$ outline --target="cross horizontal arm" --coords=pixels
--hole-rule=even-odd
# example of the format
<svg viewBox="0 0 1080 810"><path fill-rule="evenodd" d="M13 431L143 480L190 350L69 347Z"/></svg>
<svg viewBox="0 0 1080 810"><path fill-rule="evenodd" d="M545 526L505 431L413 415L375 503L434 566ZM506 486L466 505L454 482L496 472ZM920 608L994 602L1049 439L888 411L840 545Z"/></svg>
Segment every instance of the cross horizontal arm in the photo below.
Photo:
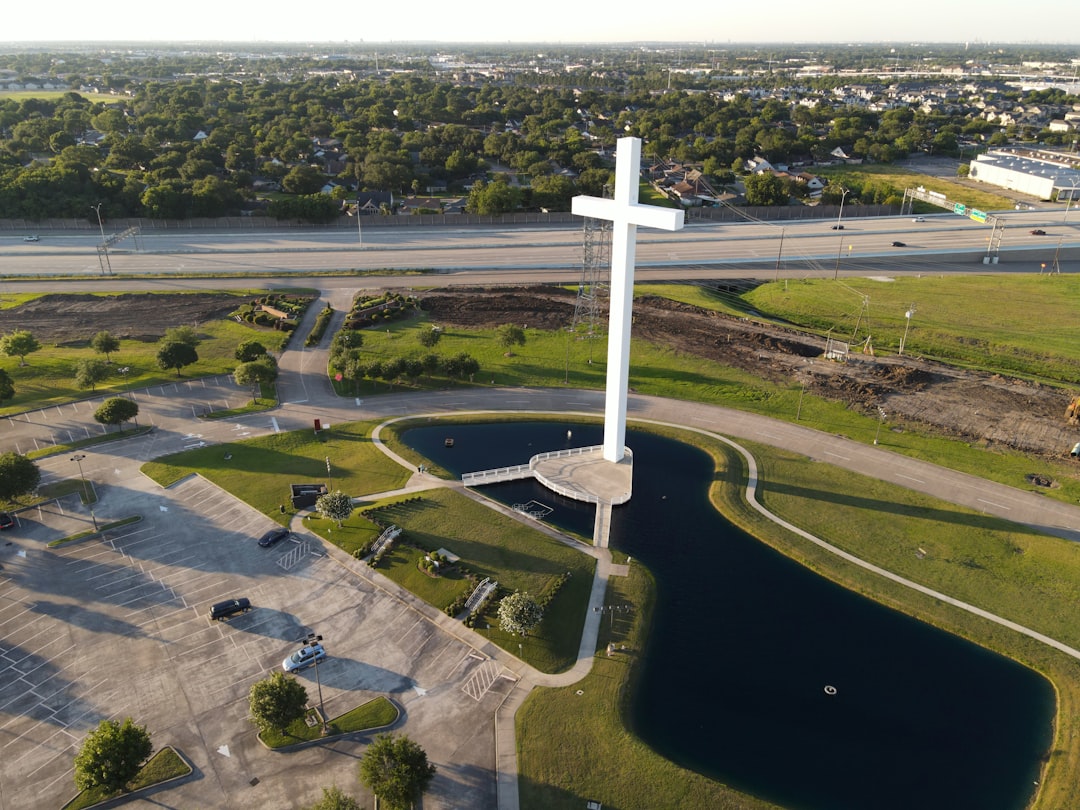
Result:
<svg viewBox="0 0 1080 810"><path fill-rule="evenodd" d="M572 213L581 216L672 231L682 229L684 222L684 211L671 209L648 205L634 204L629 205L612 200L586 196L577 196L572 199Z"/></svg>

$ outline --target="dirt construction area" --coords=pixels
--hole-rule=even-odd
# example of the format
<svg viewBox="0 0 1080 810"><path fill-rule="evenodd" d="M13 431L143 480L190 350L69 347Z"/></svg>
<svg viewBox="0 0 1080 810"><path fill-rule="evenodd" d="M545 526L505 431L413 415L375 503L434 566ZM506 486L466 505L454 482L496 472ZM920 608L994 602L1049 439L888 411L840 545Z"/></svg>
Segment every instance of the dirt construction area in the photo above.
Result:
<svg viewBox="0 0 1080 810"><path fill-rule="evenodd" d="M42 343L61 345L68 343L88 340L99 331L107 331L119 339L156 340L162 336L167 328L183 325L192 326L225 317L243 302L243 298L222 293L192 293L188 294L161 294L75 295L61 294L45 295L4 312L4 332L16 329L29 330Z"/></svg>
<svg viewBox="0 0 1080 810"><path fill-rule="evenodd" d="M967 371L916 358L851 355L845 363L824 359L825 340L814 335L760 324L661 298L645 297L635 302L633 333L636 338L662 344L680 352L734 367L781 385L803 384L807 393L839 402L872 415L884 408L890 425L906 424L990 446L1003 446L1045 456L1065 456L1080 436L1063 418L1071 396L1067 391L1010 378ZM40 341L59 344L88 338L104 329L119 337L154 340L170 326L194 325L227 316L242 299L219 292L169 295L47 295L5 312L5 329L29 329ZM573 323L575 296L558 288L530 287L493 290L456 288L430 291L422 297L422 306L436 323L450 327L482 328L518 323L541 329L565 329Z"/></svg>

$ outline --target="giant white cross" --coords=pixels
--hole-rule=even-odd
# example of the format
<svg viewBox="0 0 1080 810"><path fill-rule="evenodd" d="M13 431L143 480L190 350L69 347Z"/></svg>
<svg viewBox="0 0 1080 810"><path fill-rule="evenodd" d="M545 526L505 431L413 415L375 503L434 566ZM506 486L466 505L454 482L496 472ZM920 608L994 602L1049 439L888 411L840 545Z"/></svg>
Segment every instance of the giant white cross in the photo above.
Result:
<svg viewBox="0 0 1080 810"><path fill-rule="evenodd" d="M636 240L637 225L672 231L682 229L684 222L684 211L638 204L641 146L640 138L627 137L619 139L617 145L614 199L610 200L579 195L572 200L572 214L612 221L610 303L603 453L603 459L618 463L625 454L625 442Z"/></svg>

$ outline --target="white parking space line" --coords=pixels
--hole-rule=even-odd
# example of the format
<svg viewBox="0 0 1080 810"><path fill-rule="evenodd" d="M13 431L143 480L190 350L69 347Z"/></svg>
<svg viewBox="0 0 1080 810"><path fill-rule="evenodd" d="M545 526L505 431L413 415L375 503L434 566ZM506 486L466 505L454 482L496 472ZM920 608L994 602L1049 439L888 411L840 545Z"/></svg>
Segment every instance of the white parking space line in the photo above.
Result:
<svg viewBox="0 0 1080 810"><path fill-rule="evenodd" d="M0 628L4 627L4 626L13 621L15 621L27 613L31 612L29 608L27 608L20 611L14 615L6 619L0 624ZM10 638L9 634L5 633L5 638Z"/></svg>
<svg viewBox="0 0 1080 810"><path fill-rule="evenodd" d="M149 625L155 625L177 615L177 614L190 612L191 607L185 604L176 607L166 613L155 616L149 615L147 611L139 611L139 615L146 617L140 622L132 622L137 628L142 629Z"/></svg>

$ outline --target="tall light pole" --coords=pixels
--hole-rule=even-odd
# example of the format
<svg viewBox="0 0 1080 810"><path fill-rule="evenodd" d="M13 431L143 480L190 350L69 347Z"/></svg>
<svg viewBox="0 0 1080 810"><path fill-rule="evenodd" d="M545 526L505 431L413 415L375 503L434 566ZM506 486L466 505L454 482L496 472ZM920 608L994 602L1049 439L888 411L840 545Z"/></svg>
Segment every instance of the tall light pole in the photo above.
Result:
<svg viewBox="0 0 1080 810"><path fill-rule="evenodd" d="M1074 207L1074 203L1078 180L1073 180L1070 187L1068 199L1065 206L1063 218L1063 226L1067 221L1068 214L1071 207Z"/></svg>
<svg viewBox="0 0 1080 810"><path fill-rule="evenodd" d="M914 303L905 313L905 318L906 320L904 333L901 340L899 348L898 355L902 357L910 325L911 319L916 311Z"/></svg>
<svg viewBox="0 0 1080 810"><path fill-rule="evenodd" d="M96 211L102 242L99 257L99 265L100 263L100 254L104 255L109 275L112 275L111 266L111 262L108 255L106 241L103 226L103 222L100 211L102 203L100 202L95 205L90 206L91 209ZM101 272L104 274L104 267Z"/></svg>
<svg viewBox="0 0 1080 810"><path fill-rule="evenodd" d="M785 232L784 228L781 229L780 241L778 251L776 262L774 281L778 281L779 272L781 260L782 250Z"/></svg>
<svg viewBox="0 0 1080 810"><path fill-rule="evenodd" d="M843 192L837 222L835 229L842 232L843 228L841 221L844 204L846 197L851 191L847 189L842 189ZM843 245L843 235L841 232L836 262L834 270L834 280L837 280L839 266Z"/></svg>
<svg viewBox="0 0 1080 810"><path fill-rule="evenodd" d="M87 483L82 469L81 461L86 457L85 454L75 454L70 460L75 461L78 465L79 472L82 483L83 491L83 496L88 505L90 505L90 498L87 489ZM90 512L95 532L98 532L98 524L91 504Z"/></svg>
<svg viewBox="0 0 1080 810"><path fill-rule="evenodd" d="M319 697L319 710L322 732L324 736L329 733L323 704L323 697L321 689L321 682L318 671L318 656L313 657ZM305 639L305 643L310 646L315 643L321 643L323 639L322 635L317 635L313 633L309 633Z"/></svg>

